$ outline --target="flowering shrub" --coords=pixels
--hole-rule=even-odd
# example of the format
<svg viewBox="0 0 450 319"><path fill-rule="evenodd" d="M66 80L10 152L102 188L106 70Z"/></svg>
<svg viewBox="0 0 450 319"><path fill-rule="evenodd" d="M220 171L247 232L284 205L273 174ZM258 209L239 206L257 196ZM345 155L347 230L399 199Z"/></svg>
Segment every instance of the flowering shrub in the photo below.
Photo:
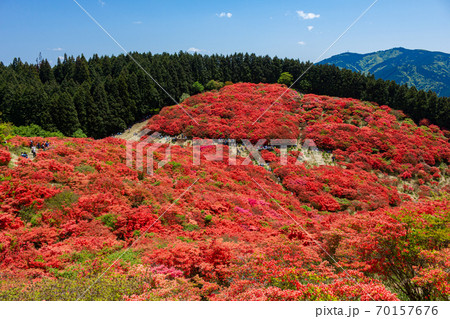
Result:
<svg viewBox="0 0 450 319"><path fill-rule="evenodd" d="M166 107L157 115L150 119L147 128L153 131L163 132L170 135L177 135L182 133L189 137L216 138L248 139L255 141L261 138L297 138L299 131L299 124L301 119L297 115L301 110L299 102L302 96L292 90L283 95L277 102L272 105L274 101L282 95L286 88L280 85L275 85L240 83L223 87L220 91L207 92L202 94L193 96L183 101L182 106L200 125L196 125L186 113L178 106ZM265 116L258 118L266 110Z"/></svg>
<svg viewBox="0 0 450 319"><path fill-rule="evenodd" d="M0 166L4 166L8 165L11 159L11 156L9 152L3 149L0 149Z"/></svg>
<svg viewBox="0 0 450 319"><path fill-rule="evenodd" d="M323 166L308 168L304 164L300 165L288 165L277 168L275 172L282 180L283 185L289 190L295 193L299 199L310 204L319 210L332 212L342 210L356 211L357 210L374 210L381 207L392 206L397 206L400 202L400 197L396 189L390 187L389 181L380 179L375 175L364 171L360 169L344 169L338 166Z"/></svg>
<svg viewBox="0 0 450 319"><path fill-rule="evenodd" d="M278 85L240 83L188 98L182 104L201 125L195 126L179 107L166 107L148 122L147 128L172 135L183 134L190 137L226 138L258 140L275 138L312 139L327 157L326 165L319 165L306 161L296 164L307 152L300 149L289 149L286 165L280 165L280 150L262 150L261 155L269 163L271 170L252 164L231 166L224 162L211 161L202 157L200 165L194 165L192 148L171 146L171 161L160 168L154 163L154 175L148 175L126 165L126 142L119 139L32 138L36 143L51 142L48 150L39 150L36 159L19 158L13 167L8 167L10 153L2 149L0 154L0 187L0 300L75 300L93 283L92 288L81 299L88 300L421 300L449 300L449 234L449 145L444 133L435 125L419 126L388 107L362 101L288 92L275 103L271 105L286 88ZM12 151L29 147L29 138L15 137L8 141ZM160 161L169 145L164 144L154 154ZM96 283L95 278L106 271L107 275ZM203 147L202 152L214 152L213 147ZM236 161L240 165L245 159L238 156Z"/></svg>
<svg viewBox="0 0 450 319"><path fill-rule="evenodd" d="M381 210L376 213L366 213L354 216L340 216L327 225L328 230L323 232L328 244L329 250L335 252L338 257L345 258L350 263L356 264L355 258L362 262L359 266L368 273L376 273L412 300L445 300L448 296L450 275L445 270L449 266L448 249L450 234L448 227L450 215L450 206L448 200L423 201L418 204L409 203L400 208L385 210Z"/></svg>

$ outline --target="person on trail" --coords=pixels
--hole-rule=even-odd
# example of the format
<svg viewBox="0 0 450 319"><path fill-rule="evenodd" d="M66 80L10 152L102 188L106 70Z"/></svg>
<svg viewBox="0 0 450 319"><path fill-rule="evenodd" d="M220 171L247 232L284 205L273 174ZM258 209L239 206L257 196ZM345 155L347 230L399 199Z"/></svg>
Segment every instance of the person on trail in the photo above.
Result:
<svg viewBox="0 0 450 319"><path fill-rule="evenodd" d="M32 146L31 151L33 155L33 157L36 157L36 147L34 146Z"/></svg>
<svg viewBox="0 0 450 319"><path fill-rule="evenodd" d="M33 147L34 143L33 144L33 140L30 140L30 148Z"/></svg>
<svg viewBox="0 0 450 319"><path fill-rule="evenodd" d="M49 143L47 140L45 143L45 148L48 148L50 144Z"/></svg>
<svg viewBox="0 0 450 319"><path fill-rule="evenodd" d="M37 149L40 149L41 147L41 145L38 141L37 145Z"/></svg>

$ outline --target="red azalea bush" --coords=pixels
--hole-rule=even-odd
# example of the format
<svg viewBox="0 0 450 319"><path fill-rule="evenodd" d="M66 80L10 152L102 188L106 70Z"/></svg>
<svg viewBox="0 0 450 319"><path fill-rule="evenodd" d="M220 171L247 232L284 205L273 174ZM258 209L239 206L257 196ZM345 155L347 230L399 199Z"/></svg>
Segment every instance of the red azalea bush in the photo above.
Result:
<svg viewBox="0 0 450 319"><path fill-rule="evenodd" d="M245 83L224 86L220 91L208 92L191 97L182 102L181 106L173 106L164 108L159 114L151 118L147 125L148 129L171 135L183 134L189 137L214 138L249 139L253 141L263 138L297 138L299 131L299 124L301 119L297 115L301 111L300 104L301 96L291 89L280 97L287 89L280 85L257 84ZM198 126L188 115L197 121ZM265 115L259 118L263 111Z"/></svg>
<svg viewBox="0 0 450 319"><path fill-rule="evenodd" d="M4 149L0 149L0 166L7 166L11 160L11 156L9 152L8 151Z"/></svg>
<svg viewBox="0 0 450 319"><path fill-rule="evenodd" d="M345 210L353 211L358 210L374 210L382 207L395 206L400 204L401 200L396 188L392 188L388 180L383 180L372 174L359 169L344 169L338 166L325 166L313 167L309 169L303 164L299 165L289 165L278 167L274 173L280 177L284 186L289 190L295 193L300 200L309 203L314 207L320 210L334 212L334 211Z"/></svg>
<svg viewBox="0 0 450 319"><path fill-rule="evenodd" d="M408 203L402 207L388 210L381 210L374 213L365 213L354 216L340 216L332 219L327 226L327 230L322 232L330 251L350 264L359 265L366 273L374 273L387 281L394 287L413 300L445 300L448 296L450 275L445 270L450 262L448 253L449 237L448 225L450 221L450 205L447 199L433 201L429 200L416 203Z"/></svg>

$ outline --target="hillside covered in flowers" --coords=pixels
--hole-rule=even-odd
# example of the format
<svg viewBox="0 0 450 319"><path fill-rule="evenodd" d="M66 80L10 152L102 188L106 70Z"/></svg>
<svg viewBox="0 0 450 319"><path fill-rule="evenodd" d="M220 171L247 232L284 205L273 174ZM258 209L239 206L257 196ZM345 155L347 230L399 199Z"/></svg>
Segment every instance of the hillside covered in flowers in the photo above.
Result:
<svg viewBox="0 0 450 319"><path fill-rule="evenodd" d="M259 140L296 139L300 145L312 139L325 160L321 163L307 160L302 147L289 147L285 164L279 147L264 148L259 152L267 165L258 165L241 154L231 166L227 144L222 162L202 157L214 149L203 146L200 165L194 163L193 147L165 143L152 153L160 161L169 147L172 157L162 168L154 161L154 175L127 165L127 144L138 150L138 143L110 137L100 140L85 138L33 138L33 143L50 142L48 149L38 151L36 158L16 157L29 148L30 138L14 136L0 151L0 300L448 300L450 295L450 196L450 155L449 132L423 121L418 126L400 111L359 100L298 93L281 85L240 83L187 98L181 105L165 107L145 124L148 130L173 137L225 139L248 140L254 144ZM151 143L144 147L143 153L148 154Z"/></svg>

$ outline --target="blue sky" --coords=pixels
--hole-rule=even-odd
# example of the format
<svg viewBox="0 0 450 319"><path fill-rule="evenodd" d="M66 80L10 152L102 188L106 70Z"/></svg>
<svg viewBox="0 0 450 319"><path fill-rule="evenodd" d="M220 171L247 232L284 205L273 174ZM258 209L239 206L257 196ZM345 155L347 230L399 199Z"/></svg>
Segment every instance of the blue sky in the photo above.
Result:
<svg viewBox="0 0 450 319"><path fill-rule="evenodd" d="M258 1L235 0L221 1L201 1L197 0L183 1L171 0L159 1L77 0L126 50L131 51L159 53L163 52L196 51L204 54L244 52L314 61L374 0ZM14 57L19 57L24 61L34 62L39 53L53 63L65 53L76 56L82 53L88 58L95 53L102 55L116 55L123 52L72 0L0 0L0 61L8 65ZM363 53L401 46L412 49L423 49L450 53L450 0L379 0L321 59L346 51Z"/></svg>

